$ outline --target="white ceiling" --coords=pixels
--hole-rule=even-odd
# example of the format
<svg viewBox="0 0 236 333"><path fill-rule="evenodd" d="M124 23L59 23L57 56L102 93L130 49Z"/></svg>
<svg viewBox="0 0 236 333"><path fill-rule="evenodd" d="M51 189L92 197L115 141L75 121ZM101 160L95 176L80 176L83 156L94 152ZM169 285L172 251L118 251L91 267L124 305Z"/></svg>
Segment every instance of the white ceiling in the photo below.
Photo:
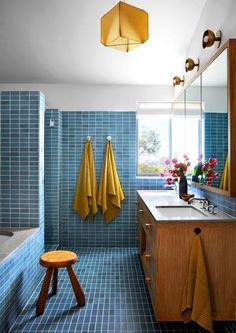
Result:
<svg viewBox="0 0 236 333"><path fill-rule="evenodd" d="M93 84L123 84L146 85L170 85L174 75L183 73L183 59L196 27L206 0L148 0L144 1L138 0L126 1L130 4L145 9L149 14L149 41L128 53L104 47L100 42L100 18L119 1L107 0L99 1L91 0L0 0L0 83L52 83Z"/></svg>

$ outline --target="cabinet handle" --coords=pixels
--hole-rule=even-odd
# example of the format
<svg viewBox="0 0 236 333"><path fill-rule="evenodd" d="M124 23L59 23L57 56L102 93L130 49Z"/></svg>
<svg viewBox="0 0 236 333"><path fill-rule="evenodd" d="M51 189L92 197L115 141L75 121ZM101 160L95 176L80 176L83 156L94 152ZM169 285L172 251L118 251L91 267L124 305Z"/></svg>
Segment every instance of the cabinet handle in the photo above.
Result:
<svg viewBox="0 0 236 333"><path fill-rule="evenodd" d="M148 284L152 283L151 282L151 278L150 277L146 277L145 279L145 283Z"/></svg>
<svg viewBox="0 0 236 333"><path fill-rule="evenodd" d="M145 260L148 261L152 260L151 259L151 255L150 254L146 254L145 256Z"/></svg>
<svg viewBox="0 0 236 333"><path fill-rule="evenodd" d="M152 225L150 223L146 223L145 226L147 230L150 230Z"/></svg>
<svg viewBox="0 0 236 333"><path fill-rule="evenodd" d="M139 208L139 212L144 212L144 210L140 209Z"/></svg>

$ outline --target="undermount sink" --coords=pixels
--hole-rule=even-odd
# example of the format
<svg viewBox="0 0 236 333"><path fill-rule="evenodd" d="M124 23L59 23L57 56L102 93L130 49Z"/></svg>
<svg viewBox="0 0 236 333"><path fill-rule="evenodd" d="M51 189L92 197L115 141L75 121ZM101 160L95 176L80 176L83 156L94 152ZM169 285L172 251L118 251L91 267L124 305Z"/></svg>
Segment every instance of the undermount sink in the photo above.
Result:
<svg viewBox="0 0 236 333"><path fill-rule="evenodd" d="M192 206L156 206L156 210L157 209L159 214L166 218L171 218L186 219L203 218L207 216L205 214L194 207Z"/></svg>

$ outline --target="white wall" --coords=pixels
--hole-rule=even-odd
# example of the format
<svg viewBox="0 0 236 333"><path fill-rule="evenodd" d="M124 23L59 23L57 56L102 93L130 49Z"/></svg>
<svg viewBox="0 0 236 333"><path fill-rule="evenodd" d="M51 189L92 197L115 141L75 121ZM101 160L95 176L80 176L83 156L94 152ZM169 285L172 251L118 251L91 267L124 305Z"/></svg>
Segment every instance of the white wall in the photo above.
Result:
<svg viewBox="0 0 236 333"><path fill-rule="evenodd" d="M187 50L186 54L186 58L190 57L194 59L199 58L200 60L200 68L203 67L214 54L216 52L216 48L213 45L212 47L203 49L202 46L202 36L205 30L211 30L215 32L218 30L222 31L222 46L224 42L231 38L236 38L236 0L207 0L202 12L199 22L197 26L191 42ZM185 76L187 81L194 75L197 73L194 69L192 72L184 73L184 65L183 68L183 73ZM183 64L185 63L185 59L183 59Z"/></svg>
<svg viewBox="0 0 236 333"><path fill-rule="evenodd" d="M168 102L173 100L173 88L170 86L133 86L111 85L81 85L59 84L0 84L0 91L9 90L29 90L42 91L46 97L46 104L47 108L57 108L66 111L136 111L136 101L147 101Z"/></svg>

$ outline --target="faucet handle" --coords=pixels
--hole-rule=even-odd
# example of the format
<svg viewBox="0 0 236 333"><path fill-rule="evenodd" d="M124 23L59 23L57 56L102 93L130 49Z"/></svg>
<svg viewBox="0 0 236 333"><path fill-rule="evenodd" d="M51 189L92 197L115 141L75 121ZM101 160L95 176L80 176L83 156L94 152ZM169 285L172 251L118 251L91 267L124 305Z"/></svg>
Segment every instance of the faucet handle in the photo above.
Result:
<svg viewBox="0 0 236 333"><path fill-rule="evenodd" d="M208 204L208 209L209 213L214 214L216 214L215 209L217 206L212 204L210 204L209 206Z"/></svg>
<svg viewBox="0 0 236 333"><path fill-rule="evenodd" d="M209 205L211 205L210 200L209 201L206 197L203 202L203 204L202 208L204 209L208 209Z"/></svg>

